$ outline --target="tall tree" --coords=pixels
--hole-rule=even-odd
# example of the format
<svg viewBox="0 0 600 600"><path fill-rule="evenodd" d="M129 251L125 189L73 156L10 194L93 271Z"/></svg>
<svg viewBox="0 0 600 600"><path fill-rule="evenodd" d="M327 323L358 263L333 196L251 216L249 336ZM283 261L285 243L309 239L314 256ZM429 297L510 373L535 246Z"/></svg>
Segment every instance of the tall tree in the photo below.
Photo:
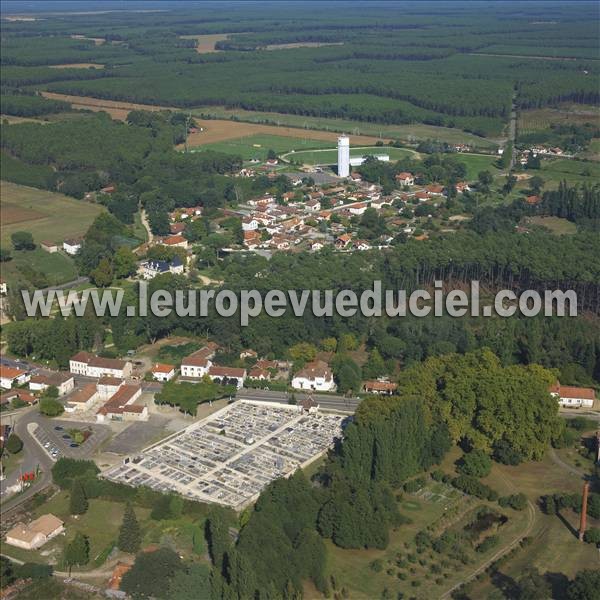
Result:
<svg viewBox="0 0 600 600"><path fill-rule="evenodd" d="M119 533L118 542L117 544L119 549L125 552L131 553L135 553L139 550L141 543L141 530L134 511L130 503L127 503L125 510L121 527Z"/></svg>
<svg viewBox="0 0 600 600"><path fill-rule="evenodd" d="M79 479L74 479L72 484L70 496L70 513L73 515L77 515L84 514L88 508L88 503L82 483Z"/></svg>
<svg viewBox="0 0 600 600"><path fill-rule="evenodd" d="M68 566L70 575L72 566L81 566L87 564L89 561L89 541L87 537L80 532L77 532L74 538L67 546L64 553L63 562Z"/></svg>

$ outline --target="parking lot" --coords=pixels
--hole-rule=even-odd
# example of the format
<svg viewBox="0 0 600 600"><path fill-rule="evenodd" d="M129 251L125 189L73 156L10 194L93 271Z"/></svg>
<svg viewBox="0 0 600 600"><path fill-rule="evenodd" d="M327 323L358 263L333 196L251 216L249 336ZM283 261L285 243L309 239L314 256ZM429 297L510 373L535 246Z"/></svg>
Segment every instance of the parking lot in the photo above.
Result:
<svg viewBox="0 0 600 600"><path fill-rule="evenodd" d="M106 478L133 486L143 485L162 492L175 491L187 497L205 502L213 502L240 509L250 503L271 480L288 475L322 455L341 435L344 416L332 413L306 413L299 407L241 400L234 403L153 446L123 463L102 473Z"/></svg>
<svg viewBox="0 0 600 600"><path fill-rule="evenodd" d="M89 456L110 433L109 428L96 425L87 425L84 427L75 427L73 422L64 421L47 420L43 422L38 422L38 426L35 431L34 435L47 454L55 461L64 456L70 458L83 458ZM86 440L78 443L69 430L77 429L82 432L85 432Z"/></svg>

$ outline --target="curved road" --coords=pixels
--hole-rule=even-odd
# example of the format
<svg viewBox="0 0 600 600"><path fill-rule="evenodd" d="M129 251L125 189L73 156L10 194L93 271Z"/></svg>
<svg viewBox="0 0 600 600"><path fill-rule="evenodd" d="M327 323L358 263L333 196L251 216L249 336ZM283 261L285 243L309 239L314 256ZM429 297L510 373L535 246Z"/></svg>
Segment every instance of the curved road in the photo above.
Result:
<svg viewBox="0 0 600 600"><path fill-rule="evenodd" d="M0 489L3 496L7 488L17 483L21 471L36 471L39 465L40 476L27 490L22 493L14 495L2 502L2 516L5 517L7 513L18 507L28 499L51 483L51 470L53 462L36 440L28 431L28 424L37 423L41 417L36 407L31 407L26 409L16 417L13 430L21 439L24 445L21 467L9 475L0 485Z"/></svg>

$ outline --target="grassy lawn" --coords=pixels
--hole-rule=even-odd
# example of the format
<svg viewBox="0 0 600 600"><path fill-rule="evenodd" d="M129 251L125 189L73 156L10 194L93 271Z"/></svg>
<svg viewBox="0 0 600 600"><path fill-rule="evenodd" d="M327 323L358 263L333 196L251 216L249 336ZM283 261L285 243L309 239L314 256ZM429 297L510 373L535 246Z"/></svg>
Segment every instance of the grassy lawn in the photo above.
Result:
<svg viewBox="0 0 600 600"><path fill-rule="evenodd" d="M273 149L278 155L292 150L304 148L326 148L331 147L331 142L320 140L310 139L310 132L306 132L306 135L302 136L300 130L297 138L272 135L262 135L258 134L209 144L199 147L193 150L195 152L210 150L240 155L245 160L253 159L266 160L268 151Z"/></svg>
<svg viewBox="0 0 600 600"><path fill-rule="evenodd" d="M65 254L61 253L55 253L51 254L43 250L38 246L34 251L12 251L12 260L3 264L2 268L3 276L9 281L19 278L22 270L31 268L40 273L45 274L48 285L56 285L70 281L77 277L77 270L73 260ZM27 272L23 272L25 277Z"/></svg>
<svg viewBox="0 0 600 600"><path fill-rule="evenodd" d="M32 233L36 242L46 241L61 242L66 238L80 236L84 234L95 217L104 210L101 206L84 201L77 200L60 194L3 181L0 184L0 209L1 217L0 240L3 247L10 247L10 235L16 231L28 231Z"/></svg>
<svg viewBox="0 0 600 600"><path fill-rule="evenodd" d="M391 147L387 146L373 146L369 147L350 148L350 157L361 157L367 155L389 155L391 161L396 161L406 157L410 157L414 158L420 156L412 150ZM328 149L321 151L297 151L287 156L287 159L296 162L301 162L305 164L337 164L337 149L331 149L331 145L328 143Z"/></svg>
<svg viewBox="0 0 600 600"><path fill-rule="evenodd" d="M600 183L600 169L599 165L593 162L585 161L579 161L567 159L551 159L547 160L542 160L542 166L539 174L546 183L546 189L552 189L558 187L559 181L566 180L570 185L584 183L595 184Z"/></svg>
<svg viewBox="0 0 600 600"><path fill-rule="evenodd" d="M502 172L494 165L498 158L495 156L490 156L471 154L459 154L457 156L458 160L466 165L467 169L466 180L471 181L476 180L479 172L487 170L495 177L499 175Z"/></svg>

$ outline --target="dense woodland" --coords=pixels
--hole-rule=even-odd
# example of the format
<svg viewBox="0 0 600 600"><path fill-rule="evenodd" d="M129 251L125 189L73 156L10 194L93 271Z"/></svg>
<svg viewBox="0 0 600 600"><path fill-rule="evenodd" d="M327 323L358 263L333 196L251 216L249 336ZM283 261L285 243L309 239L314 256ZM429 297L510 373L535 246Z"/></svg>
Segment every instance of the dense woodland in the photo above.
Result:
<svg viewBox="0 0 600 600"><path fill-rule="evenodd" d="M216 13L207 20L192 12L175 12L160 19L154 14L140 14L135 24L110 13L83 20L75 15L42 22L12 22L3 26L2 53L2 85L6 90L33 86L58 92L181 107L211 105L312 116L339 117L385 124L423 123L460 128L483 136L499 136L509 115L513 94L521 108L544 106L561 101L595 103L600 99L595 81L598 72L595 24L591 5L581 4L574 10L556 5L546 7L543 22L535 22L536 8L528 7L515 11L500 5L488 5L475 15L465 6L440 7L433 13L406 6L351 7L341 15L337 9L324 3L307 13L303 7L240 7L232 20ZM216 44L220 52L205 54L195 52L196 41L181 36L222 32L231 36ZM105 68L52 69L52 65L97 63ZM312 47L271 49L275 44L317 44ZM11 111L25 110L8 104ZM106 40L97 45L91 38ZM536 60L541 56L555 60ZM248 18L253 22L248 33Z"/></svg>

